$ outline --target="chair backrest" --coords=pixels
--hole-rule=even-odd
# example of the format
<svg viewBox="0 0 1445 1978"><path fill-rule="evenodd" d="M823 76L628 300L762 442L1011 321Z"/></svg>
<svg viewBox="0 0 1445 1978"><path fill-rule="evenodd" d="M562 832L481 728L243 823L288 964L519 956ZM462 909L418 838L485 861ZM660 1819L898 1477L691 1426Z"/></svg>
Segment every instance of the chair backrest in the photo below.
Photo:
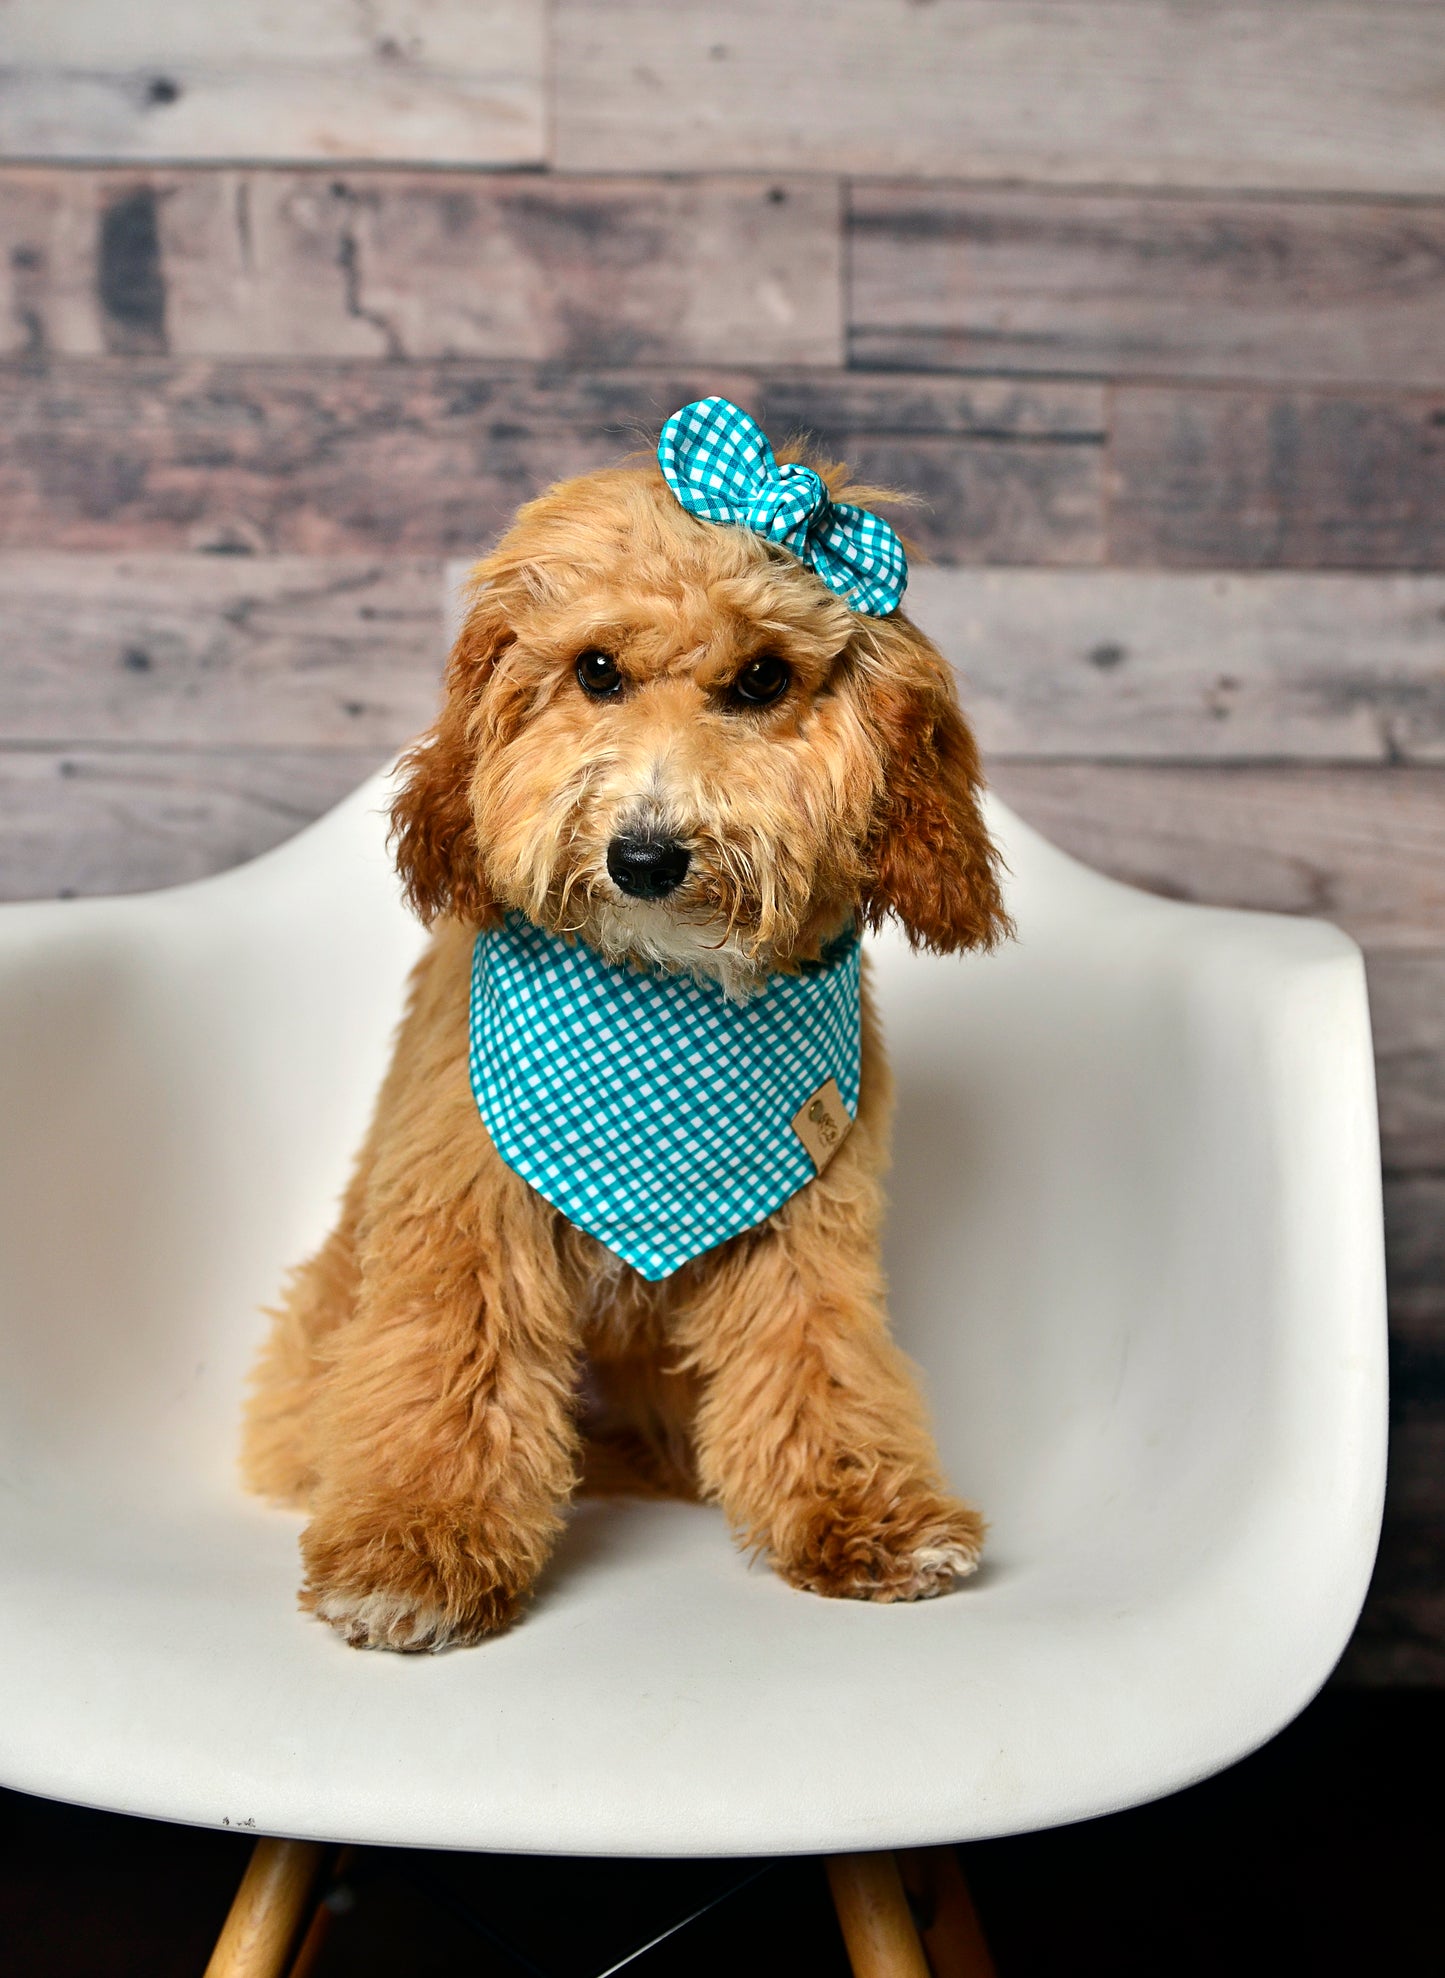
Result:
<svg viewBox="0 0 1445 1978"><path fill-rule="evenodd" d="M15 906L0 912L0 1409L9 1463L40 1463L55 1481L72 1461L82 1471L200 1490L234 1490L238 1394L262 1327L260 1308L324 1230L373 1101L422 931L405 911L385 844L384 783L378 778L279 850L217 878L152 895Z"/></svg>
<svg viewBox="0 0 1445 1978"><path fill-rule="evenodd" d="M1371 1077L1358 953L1328 927L1176 906L1116 886L1061 856L995 806L1020 938L994 957L914 956L892 935L874 944L874 967L900 1093L887 1256L899 1335L926 1366L946 1461L1014 1543L1107 1516L1111 1492L1142 1505L1170 1477L1174 1524L1160 1544L1180 1544L1178 1478L1197 1464L1201 1543L1224 1475L1239 1489L1309 1412L1322 1354L1345 1350L1361 1306L1380 1292ZM142 898L8 908L0 917L0 1421L11 1482L103 1471L122 1490L232 1494L239 1390L281 1278L323 1235L381 1074L421 931L403 909L386 849L382 778L284 848L219 879Z"/></svg>

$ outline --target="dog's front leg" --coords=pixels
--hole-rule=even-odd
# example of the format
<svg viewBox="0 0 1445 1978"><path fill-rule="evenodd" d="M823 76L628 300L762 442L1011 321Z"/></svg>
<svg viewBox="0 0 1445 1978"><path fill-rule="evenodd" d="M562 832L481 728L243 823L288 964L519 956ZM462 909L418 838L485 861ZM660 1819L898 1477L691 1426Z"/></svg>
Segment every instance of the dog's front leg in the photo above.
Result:
<svg viewBox="0 0 1445 1978"><path fill-rule="evenodd" d="M487 1151L484 1177L462 1197L419 1200L401 1188L365 1233L358 1315L330 1344L331 1365L318 1404L319 1480L302 1546L307 1578L302 1601L354 1645L415 1651L473 1642L506 1626L522 1603L560 1528L560 1510L574 1486L577 1446L572 1404L576 1353L572 1305L545 1222L552 1212Z"/></svg>
<svg viewBox="0 0 1445 1978"><path fill-rule="evenodd" d="M860 1131L858 1147L845 1146L825 1175L792 1200L773 1227L739 1240L704 1269L678 1320L684 1352L704 1382L696 1429L698 1470L705 1494L720 1502L743 1541L763 1548L779 1572L794 1585L824 1595L889 1601L931 1597L977 1566L985 1526L978 1513L946 1493L912 1368L888 1335L877 1256L878 1193Z"/></svg>

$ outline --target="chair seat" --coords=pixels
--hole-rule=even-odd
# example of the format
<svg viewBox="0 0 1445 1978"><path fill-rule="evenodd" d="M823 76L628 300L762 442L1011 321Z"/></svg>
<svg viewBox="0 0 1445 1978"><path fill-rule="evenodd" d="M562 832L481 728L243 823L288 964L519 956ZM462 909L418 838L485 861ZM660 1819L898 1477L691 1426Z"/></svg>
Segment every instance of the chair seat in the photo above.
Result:
<svg viewBox="0 0 1445 1978"><path fill-rule="evenodd" d="M951 1478L992 1520L985 1570L949 1597L910 1607L831 1602L796 1592L736 1551L712 1508L621 1501L580 1504L523 1624L484 1647L425 1659L355 1653L295 1608L299 1519L245 1497L233 1469L242 1385L283 1272L323 1236L378 1082L420 932L398 902L379 778L287 846L221 878L155 895L0 910L0 1781L36 1793L175 1820L360 1842L598 1854L767 1853L875 1848L995 1835L1074 1820L1153 1798L1222 1767L1272 1735L1309 1699L1337 1659L1363 1599L1379 1525L1385 1437L1385 1331L1378 1159L1368 1018L1358 950L1323 924L1183 906L1134 892L1080 868L994 805L1020 939L991 958L918 957L890 935L871 949L899 1090L888 1258L897 1334L921 1363Z"/></svg>

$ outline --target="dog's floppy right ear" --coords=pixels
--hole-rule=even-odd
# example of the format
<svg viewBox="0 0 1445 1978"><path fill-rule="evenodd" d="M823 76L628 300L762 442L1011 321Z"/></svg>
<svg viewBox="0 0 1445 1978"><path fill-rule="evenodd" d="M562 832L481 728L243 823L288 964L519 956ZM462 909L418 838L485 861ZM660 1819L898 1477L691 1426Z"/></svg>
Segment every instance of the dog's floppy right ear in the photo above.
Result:
<svg viewBox="0 0 1445 1978"><path fill-rule="evenodd" d="M401 758L402 783L392 806L392 842L407 898L425 925L446 914L481 926L496 920L498 910L486 880L476 834L471 792L478 744L478 711L488 678L513 636L496 595L486 589L477 596L451 654L446 673L443 706L434 726Z"/></svg>

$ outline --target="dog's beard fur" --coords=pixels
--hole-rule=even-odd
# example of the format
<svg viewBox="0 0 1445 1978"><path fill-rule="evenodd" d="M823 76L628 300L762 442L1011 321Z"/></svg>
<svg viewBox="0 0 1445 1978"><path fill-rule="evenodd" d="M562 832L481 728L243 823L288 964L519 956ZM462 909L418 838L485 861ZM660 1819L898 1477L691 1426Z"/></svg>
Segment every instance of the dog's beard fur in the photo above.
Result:
<svg viewBox="0 0 1445 1978"><path fill-rule="evenodd" d="M717 981L732 998L747 997L775 971L809 958L848 922L860 875L845 832L818 830L800 806L786 803L777 792L724 793L716 782L682 775L664 757L636 766L584 759L569 771L561 764L550 797L538 802L537 781L552 782L553 758L545 749L485 792L479 809L494 851L489 867L498 899L554 933L586 941L606 957ZM681 843L689 852L688 874L673 893L658 901L628 897L607 872L607 848L617 836L651 837ZM510 798L522 807L510 829L499 814Z"/></svg>

